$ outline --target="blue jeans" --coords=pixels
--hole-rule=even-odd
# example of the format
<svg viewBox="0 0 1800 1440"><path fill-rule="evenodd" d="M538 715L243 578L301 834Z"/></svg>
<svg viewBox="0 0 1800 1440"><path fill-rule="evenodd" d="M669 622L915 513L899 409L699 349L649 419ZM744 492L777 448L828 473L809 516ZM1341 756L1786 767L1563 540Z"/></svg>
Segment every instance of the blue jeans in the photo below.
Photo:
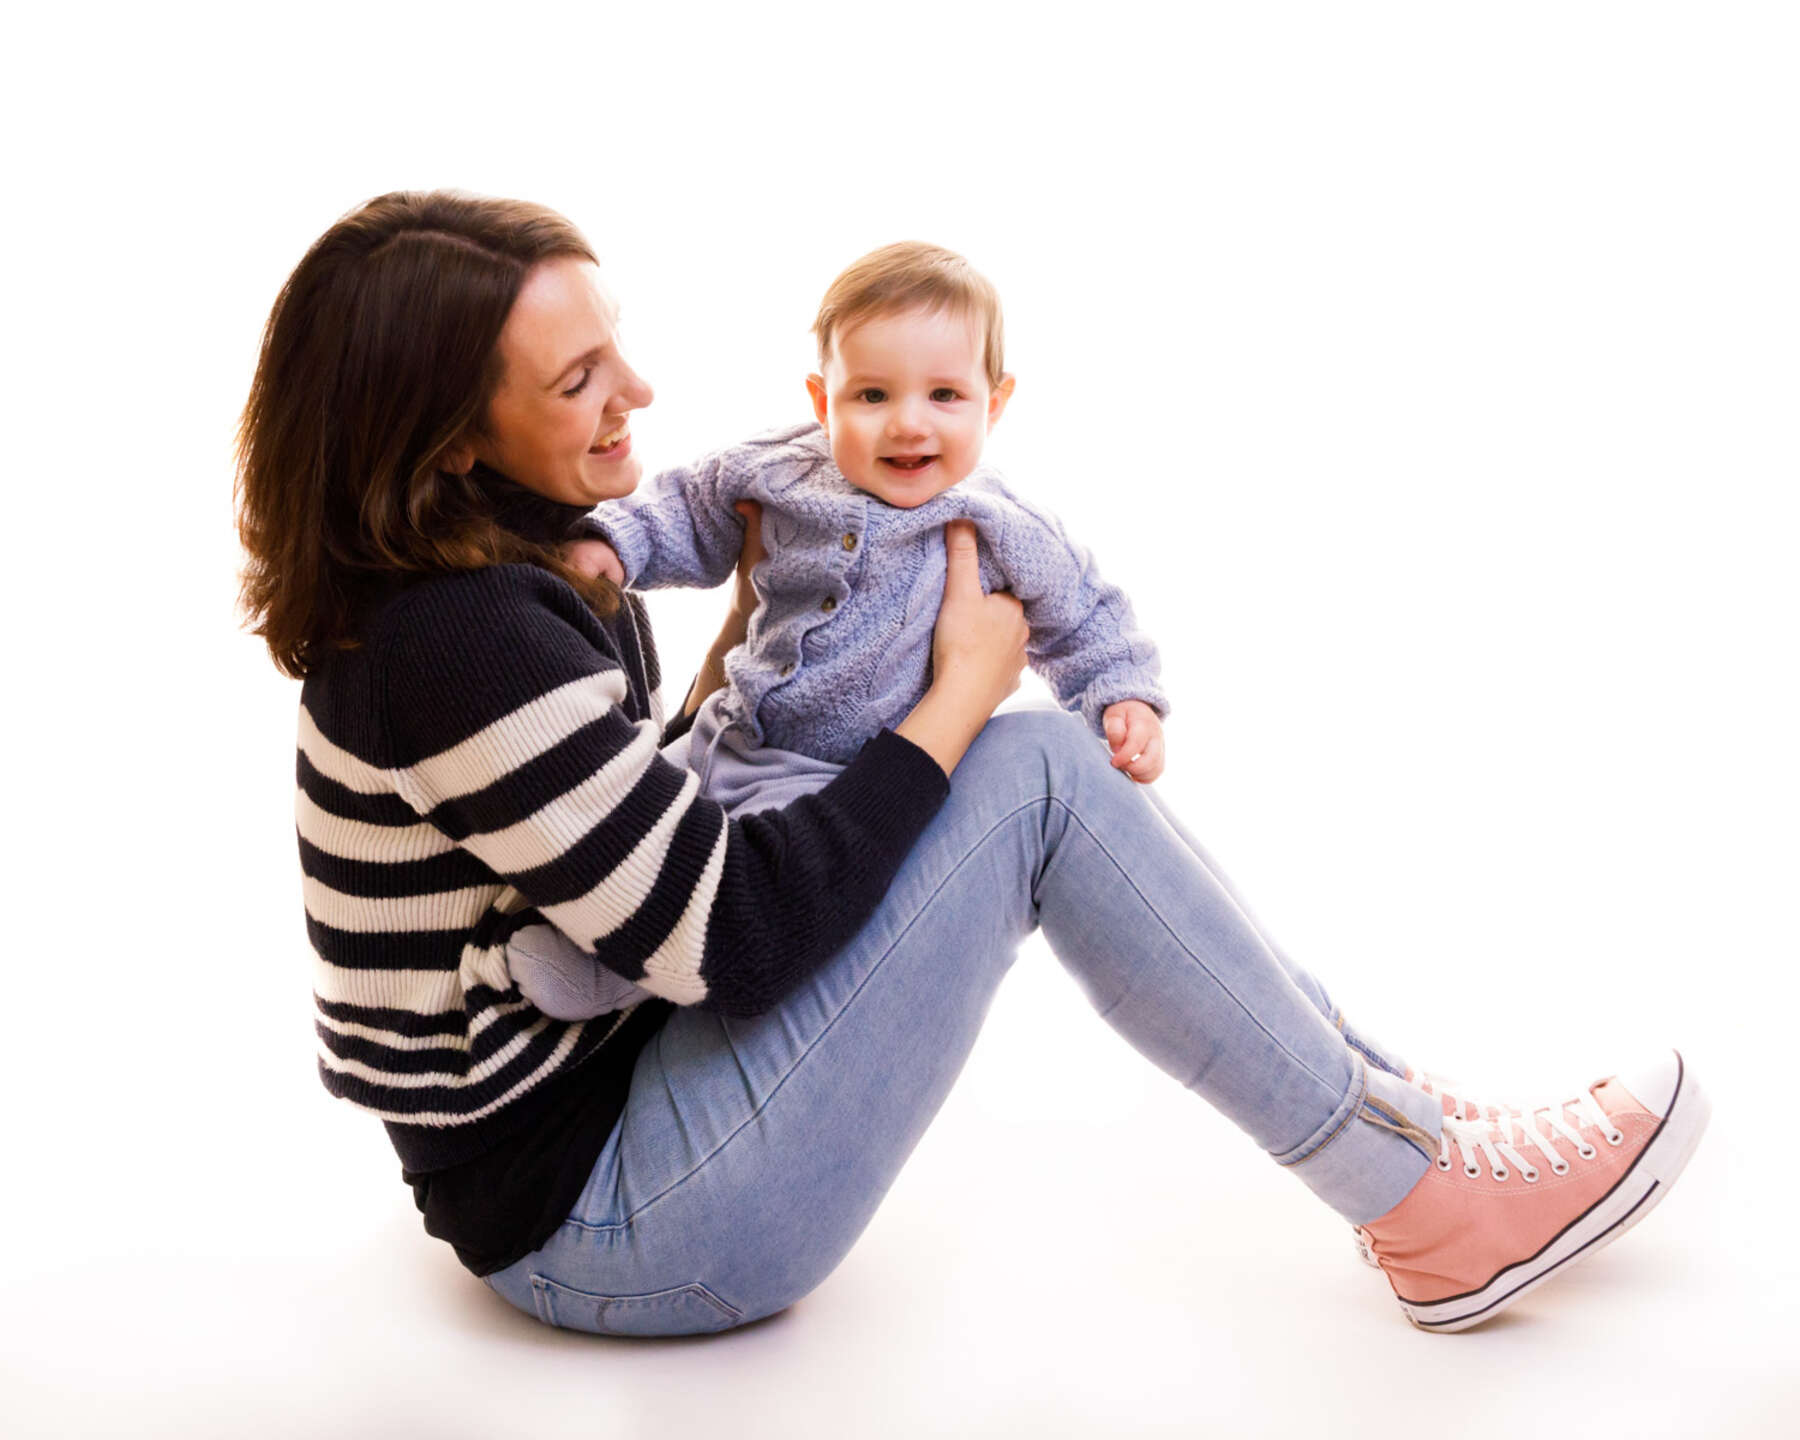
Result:
<svg viewBox="0 0 1800 1440"><path fill-rule="evenodd" d="M1437 1156L1438 1103L1399 1078L1403 1065L1345 1027L1323 988L1271 946L1207 857L1136 784L1110 766L1105 747L1070 715L1022 711L994 718L956 769L950 797L857 937L769 1013L747 1020L682 1009L639 1055L626 1108L568 1219L541 1249L487 1279L511 1303L557 1326L607 1333L666 1335L718 1331L780 1311L820 1284L851 1248L954 1084L1020 941L1038 925L1099 1014L1140 1053L1218 1109L1346 1219L1361 1224L1394 1207Z"/></svg>

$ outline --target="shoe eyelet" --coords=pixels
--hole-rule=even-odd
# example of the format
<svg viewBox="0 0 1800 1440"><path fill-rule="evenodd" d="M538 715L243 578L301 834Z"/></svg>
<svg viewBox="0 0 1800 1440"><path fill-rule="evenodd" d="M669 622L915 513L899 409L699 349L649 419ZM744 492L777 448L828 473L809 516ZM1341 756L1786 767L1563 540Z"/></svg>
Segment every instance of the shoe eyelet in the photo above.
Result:
<svg viewBox="0 0 1800 1440"><path fill-rule="evenodd" d="M1540 1177L1540 1173L1537 1169L1533 1168L1522 1172L1524 1180L1528 1183L1536 1183Z"/></svg>
<svg viewBox="0 0 1800 1440"><path fill-rule="evenodd" d="M1578 1155L1585 1160L1594 1158L1597 1154L1597 1148L1590 1145L1584 1145L1578 1149Z"/></svg>
<svg viewBox="0 0 1800 1440"><path fill-rule="evenodd" d="M1609 1146L1616 1147L1623 1143L1624 1137L1623 1132L1615 1130L1607 1134L1605 1138Z"/></svg>
<svg viewBox="0 0 1800 1440"><path fill-rule="evenodd" d="M1494 1180L1503 1182L1510 1177L1510 1172L1505 1166L1495 1168L1491 1173Z"/></svg>
<svg viewBox="0 0 1800 1440"><path fill-rule="evenodd" d="M1436 1162L1438 1170L1447 1171L1451 1169L1451 1163L1448 1158L1441 1158Z"/></svg>
<svg viewBox="0 0 1800 1440"><path fill-rule="evenodd" d="M1469 1178L1481 1178L1482 1172L1478 1165L1471 1163L1465 1165L1464 1170L1465 1175Z"/></svg>
<svg viewBox="0 0 1800 1440"><path fill-rule="evenodd" d="M1571 1168L1567 1161L1559 1161L1552 1165L1552 1172L1559 1176L1568 1173Z"/></svg>

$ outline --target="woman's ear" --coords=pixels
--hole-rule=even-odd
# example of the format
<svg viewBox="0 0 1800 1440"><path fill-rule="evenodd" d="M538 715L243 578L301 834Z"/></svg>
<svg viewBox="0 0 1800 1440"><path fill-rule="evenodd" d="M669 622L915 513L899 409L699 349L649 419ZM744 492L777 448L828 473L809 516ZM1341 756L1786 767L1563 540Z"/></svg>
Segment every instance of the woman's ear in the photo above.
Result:
<svg viewBox="0 0 1800 1440"><path fill-rule="evenodd" d="M1013 393L1015 385L1014 375L1004 372L999 382L991 391L988 406L987 424L990 430L997 423Z"/></svg>
<svg viewBox="0 0 1800 1440"><path fill-rule="evenodd" d="M449 474L460 475L467 475L473 467L477 457L471 444L466 440L459 440L452 443L442 454L438 468Z"/></svg>
<svg viewBox="0 0 1800 1440"><path fill-rule="evenodd" d="M815 416L819 424L829 432L828 413L828 399L823 376L815 373L808 376L805 383L811 400Z"/></svg>

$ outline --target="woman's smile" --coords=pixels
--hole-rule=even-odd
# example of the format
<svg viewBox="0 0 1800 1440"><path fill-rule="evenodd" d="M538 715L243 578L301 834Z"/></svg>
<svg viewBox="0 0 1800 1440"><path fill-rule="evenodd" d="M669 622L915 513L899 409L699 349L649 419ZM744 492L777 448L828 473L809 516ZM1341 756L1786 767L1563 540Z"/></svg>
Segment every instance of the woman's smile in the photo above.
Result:
<svg viewBox="0 0 1800 1440"><path fill-rule="evenodd" d="M630 451L629 419L621 421L615 429L600 438L589 450L589 454L612 459L621 458Z"/></svg>

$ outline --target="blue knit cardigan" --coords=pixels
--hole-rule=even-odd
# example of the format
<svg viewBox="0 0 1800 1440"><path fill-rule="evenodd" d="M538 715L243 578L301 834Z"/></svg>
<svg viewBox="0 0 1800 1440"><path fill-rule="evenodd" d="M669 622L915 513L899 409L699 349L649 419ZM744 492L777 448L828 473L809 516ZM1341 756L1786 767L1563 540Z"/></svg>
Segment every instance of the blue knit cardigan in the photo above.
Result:
<svg viewBox="0 0 1800 1440"><path fill-rule="evenodd" d="M1166 715L1155 646L1138 630L1124 591L1102 579L1089 556L1048 512L1018 496L987 466L915 509L896 508L851 485L834 463L823 428L809 424L776 430L657 475L633 496L601 506L594 518L620 556L630 588L713 587L729 576L741 548L743 527L731 506L744 498L761 503L767 558L752 575L760 602L750 621L747 642L729 655L720 726L742 732L750 741L846 764L872 735L899 722L920 701L930 682L931 640L945 580L944 525L963 517L976 525L984 591L1009 590L1022 601L1030 631L1028 657L1063 707L1079 712L1098 734L1106 706L1133 697Z"/></svg>

